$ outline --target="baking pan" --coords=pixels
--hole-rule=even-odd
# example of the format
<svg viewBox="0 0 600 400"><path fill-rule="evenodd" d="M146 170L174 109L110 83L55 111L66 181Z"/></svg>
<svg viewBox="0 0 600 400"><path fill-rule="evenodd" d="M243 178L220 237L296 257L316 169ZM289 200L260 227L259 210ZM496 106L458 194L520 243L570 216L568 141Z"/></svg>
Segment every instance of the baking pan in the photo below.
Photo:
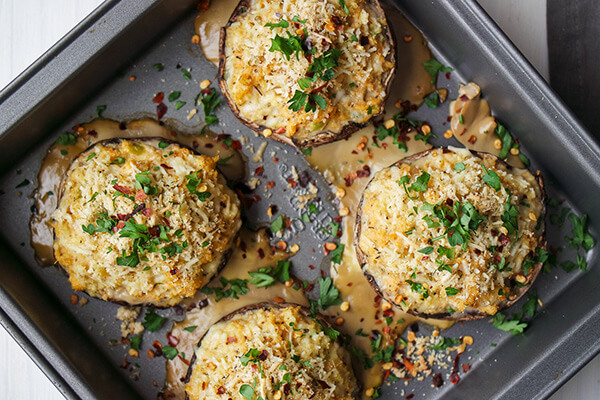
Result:
<svg viewBox="0 0 600 400"><path fill-rule="evenodd" d="M3 222L0 245L0 322L68 398L153 398L163 382L164 366L160 360L137 359L126 368L120 368L125 350L122 345L108 345L109 340L120 338L119 322L114 320L117 306L93 299L84 307L70 305L72 290L65 277L54 268L40 268L35 262L29 242L28 223L37 173L46 150L59 133L96 117L96 105L108 105L104 117L120 120L154 115L153 94L159 91L180 90L184 99L196 96L198 81L215 78L216 70L191 43L196 0L108 1L0 93L0 187L6 193L0 197L0 217ZM600 148L474 0L428 2L409 0L394 2L427 37L437 58L456 69L446 84L454 96L459 82L478 82L496 117L514 133L524 150L549 181L550 196L564 199L576 210L589 215L592 234L597 237L600 213L594 204L600 196ZM558 270L540 277L534 286L545 305L524 335L513 336L495 329L485 320L456 325L443 335L455 337L470 334L476 341L463 356L473 367L458 384L435 389L426 381L383 388L383 399L401 398L411 392L431 398L459 399L546 398L600 350L600 285L597 250L588 253L588 271L568 274ZM265 155L275 151L286 163L264 165L266 175L284 178L293 164L299 171L310 168L293 148L269 142ZM322 195L322 212L311 225L294 230L299 242L307 243L336 212L328 196ZM242 126L225 106L219 109L220 130L247 137L251 146L262 142ZM185 107L180 112L168 111L166 122L183 131L197 129L198 121L187 121ZM302 252L294 258L294 265L320 264L326 270L328 261L319 253ZM281 190L272 196L290 216L295 208L285 200L290 197ZM144 338L142 355L153 338L163 339L169 328L167 323L161 330ZM424 116L437 128L446 115L445 108ZM264 220L266 204L254 208L248 218L257 221ZM549 243L562 243L563 232L549 228ZM314 172L310 172L322 194L328 193L326 183ZM319 272L300 269L294 271L303 279L314 279ZM180 68L191 68L192 81L183 80ZM166 64L161 76L151 67L155 63ZM173 310L164 310L161 314L176 319ZM15 188L26 179L32 184Z"/></svg>

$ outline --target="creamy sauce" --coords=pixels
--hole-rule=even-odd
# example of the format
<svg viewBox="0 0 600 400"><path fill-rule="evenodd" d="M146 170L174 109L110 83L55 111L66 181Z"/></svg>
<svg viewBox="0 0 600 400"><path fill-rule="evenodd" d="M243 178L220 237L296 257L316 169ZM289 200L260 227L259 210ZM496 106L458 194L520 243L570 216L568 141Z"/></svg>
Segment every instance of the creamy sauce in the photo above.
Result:
<svg viewBox="0 0 600 400"><path fill-rule="evenodd" d="M208 329L215 323L227 315L243 307L253 304L264 302L273 302L277 296L287 302L308 306L308 302L302 290L296 290L282 284L278 284L265 288L256 288L249 284L250 291L238 299L224 298L216 303L213 297L199 293L194 299L184 302L189 306L204 300L209 301L204 308L194 308L187 312L183 320L174 324L171 334L180 340L176 347L179 352L185 352L187 362L178 357L166 363L167 372L164 393L165 398L181 399L185 398L185 385L182 381L187 373L189 360L194 353L194 348ZM263 267L276 265L277 261L287 259L290 254L280 250L272 250L266 228L255 232L242 230L238 244L230 260L220 275L212 282L217 282L220 277L228 279L249 279L248 272ZM183 329L190 326L196 326L192 333ZM259 249L266 255L262 258L258 257Z"/></svg>
<svg viewBox="0 0 600 400"><path fill-rule="evenodd" d="M451 127L453 134L458 141L466 147L472 150L489 153L498 156L501 152L494 144L499 138L495 131L497 124L496 120L491 114L490 106L487 101L481 98L481 92L479 86L473 83L469 83L466 85L462 85L459 89L459 98L450 103ZM524 169L524 165L521 161L518 156L509 154L506 160L509 165Z"/></svg>
<svg viewBox="0 0 600 400"><path fill-rule="evenodd" d="M160 124L154 120L137 120L125 123L108 120L99 119L80 126L75 134L77 138L75 144L69 145L54 144L48 151L38 175L38 187L34 194L36 211L30 220L31 242L34 249L36 258L40 265L47 266L54 264L53 242L54 236L50 223L52 214L57 209L61 188L61 181L74 159L90 146L102 140L117 138L123 138L130 139L134 138L157 137L174 141L194 149L198 152L210 156L218 156L222 159L231 156L224 165L219 165L219 169L231 182L244 181L247 169L247 163L242 153L228 148L223 144L217 141L214 134L207 132L203 135L197 135L177 133L166 126Z"/></svg>
<svg viewBox="0 0 600 400"><path fill-rule="evenodd" d="M219 60L219 47L220 29L227 23L239 1L240 0L213 0L207 10L199 12L195 20L195 32L199 35L201 48L207 60L218 66Z"/></svg>

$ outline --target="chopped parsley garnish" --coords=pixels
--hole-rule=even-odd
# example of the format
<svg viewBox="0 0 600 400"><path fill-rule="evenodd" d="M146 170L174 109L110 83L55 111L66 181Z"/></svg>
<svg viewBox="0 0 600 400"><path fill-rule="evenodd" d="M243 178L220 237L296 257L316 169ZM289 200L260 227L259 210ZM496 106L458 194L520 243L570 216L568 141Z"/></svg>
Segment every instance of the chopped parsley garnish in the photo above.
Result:
<svg viewBox="0 0 600 400"><path fill-rule="evenodd" d="M429 297L429 293L428 289L424 287L421 283L415 282L411 280L406 280L406 284L407 283L411 286L411 291L422 294L422 299L425 299Z"/></svg>
<svg viewBox="0 0 600 400"><path fill-rule="evenodd" d="M269 27L272 31L275 28L288 28L289 26L289 22L284 19L283 19L276 23L269 23L265 24L265 27Z"/></svg>
<svg viewBox="0 0 600 400"><path fill-rule="evenodd" d="M302 37L297 35L293 35L289 32L285 32L288 34L289 38L286 39L278 34L273 38L271 40L271 46L269 50L271 52L279 51L285 56L286 60L290 61L290 56L295 55L297 60L299 60L299 54L304 52L302 45Z"/></svg>
<svg viewBox="0 0 600 400"><path fill-rule="evenodd" d="M151 308L146 310L143 323L142 323L145 328L151 332L154 332L158 330L162 327L166 320L167 319L157 314L154 309Z"/></svg>
<svg viewBox="0 0 600 400"><path fill-rule="evenodd" d="M408 198L412 200L416 200L419 196L411 196L409 190L416 192L421 193L427 190L427 187L430 179L430 175L426 172L422 170L422 173L413 184L409 188L405 185L410 181L410 177L407 175L403 176L398 183L403 186Z"/></svg>
<svg viewBox="0 0 600 400"><path fill-rule="evenodd" d="M169 146L169 143L161 141L158 144L158 146L160 149L164 149Z"/></svg>
<svg viewBox="0 0 600 400"><path fill-rule="evenodd" d="M105 105L98 105L96 108L96 112L98 117L101 118L103 113L107 108L107 106Z"/></svg>
<svg viewBox="0 0 600 400"><path fill-rule="evenodd" d="M518 145L516 145L512 137L506 128L502 124L498 124L495 130L495 132L501 141L502 145L498 158L505 159L508 155L510 151L513 147L518 148Z"/></svg>
<svg viewBox="0 0 600 400"><path fill-rule="evenodd" d="M25 179L17 185L16 186L15 188L19 188L24 187L30 184L31 182L27 179Z"/></svg>
<svg viewBox="0 0 600 400"><path fill-rule="evenodd" d="M445 290L447 296L449 297L457 295L460 291L459 289L454 288L450 287L446 287Z"/></svg>
<svg viewBox="0 0 600 400"><path fill-rule="evenodd" d="M510 333L516 335L524 332L528 325L528 321L535 315L536 309L536 305L538 302L538 298L535 292L528 293L527 301L523 304L521 312L508 316L499 312L494 315L493 326L496 328Z"/></svg>
<svg viewBox="0 0 600 400"><path fill-rule="evenodd" d="M316 111L317 106L323 110L325 110L327 104L324 98L317 94L308 94L303 92L299 90L296 90L293 97L288 101L289 105L289 109L296 112L301 110L303 107L306 112Z"/></svg>
<svg viewBox="0 0 600 400"><path fill-rule="evenodd" d="M214 88L208 94L204 95L201 99L201 103L203 107L203 110L205 118L205 123L208 125L213 125L218 122L218 118L212 114L213 112L221 102L221 99Z"/></svg>
<svg viewBox="0 0 600 400"><path fill-rule="evenodd" d="M153 68L160 72L164 70L164 65L161 63L155 63L154 65L153 63Z"/></svg>
<svg viewBox="0 0 600 400"><path fill-rule="evenodd" d="M303 20L298 17L299 16L294 16L292 19L292 21L297 23L304 24L308 21L305 19Z"/></svg>
<svg viewBox="0 0 600 400"><path fill-rule="evenodd" d="M168 101L171 102L177 100L181 96L181 92L179 91L173 91L169 94L168 98Z"/></svg>
<svg viewBox="0 0 600 400"><path fill-rule="evenodd" d="M335 249L331 251L331 261L335 264L341 264L344 249L345 245L340 243Z"/></svg>
<svg viewBox="0 0 600 400"><path fill-rule="evenodd" d="M508 197L506 202L504 206L504 212L501 218L503 222L503 226L507 229L509 235L516 234L518 231L518 218L519 212L517 208L511 204L511 193L507 190Z"/></svg>
<svg viewBox="0 0 600 400"><path fill-rule="evenodd" d="M456 163L453 169L458 172L461 172L465 170L465 164L461 162L457 163Z"/></svg>
<svg viewBox="0 0 600 400"><path fill-rule="evenodd" d="M493 188L495 191L499 191L501 187L501 184L500 179L497 173L490 168L491 169L486 169L486 168L483 164L481 165L485 173L483 176L483 181Z"/></svg>
<svg viewBox="0 0 600 400"><path fill-rule="evenodd" d="M405 140L405 138L400 135L400 131L396 125L388 129L382 124L377 126L376 131L378 140L383 140L388 137L393 137L393 144L401 150L405 152L407 151L407 146Z"/></svg>
<svg viewBox="0 0 600 400"><path fill-rule="evenodd" d="M443 337L440 337L440 339L435 345L430 347L431 350L445 350L450 347L457 346L461 344L461 340L459 339Z"/></svg>
<svg viewBox="0 0 600 400"><path fill-rule="evenodd" d="M118 156L108 165L121 165L125 163L126 159L122 157Z"/></svg>
<svg viewBox="0 0 600 400"><path fill-rule="evenodd" d="M181 70L183 78L186 80L191 80L191 73L189 69L186 69L182 68Z"/></svg>
<svg viewBox="0 0 600 400"><path fill-rule="evenodd" d="M211 193L207 190L200 192L197 191L197 189L202 180L198 175L200 171L198 171L191 174L185 176L188 180L186 186L189 192L195 195L199 200L203 202L207 200L207 199L211 197Z"/></svg>
<svg viewBox="0 0 600 400"><path fill-rule="evenodd" d="M424 98L424 102L427 107L433 109L437 108L440 103L440 98L438 93L436 92L435 92L429 96Z"/></svg>
<svg viewBox="0 0 600 400"><path fill-rule="evenodd" d="M135 176L135 181L136 179L135 185L136 189L143 189L144 193L148 195L156 195L158 191L157 186L151 186L152 181L149 175L149 170L141 173L137 173Z"/></svg>
<svg viewBox="0 0 600 400"><path fill-rule="evenodd" d="M424 69L430 74L431 78L431 83L436 85L437 80L437 76L438 72L449 72L454 70L450 66L445 66L438 61L434 58L433 58L423 63Z"/></svg>
<svg viewBox="0 0 600 400"><path fill-rule="evenodd" d="M308 147L302 150L302 154L306 155L308 156L312 154L313 147L312 149L312 147Z"/></svg>
<svg viewBox="0 0 600 400"><path fill-rule="evenodd" d="M571 247L577 250L580 246L587 251L588 251L594 246L595 242L594 238L589 234L588 229L588 216L585 214L578 218L575 214L571 213L568 218L572 225L572 231L573 236L565 238Z"/></svg>
<svg viewBox="0 0 600 400"><path fill-rule="evenodd" d="M318 207L315 203L310 203L309 206L309 212L313 214L315 214L319 213L320 209Z"/></svg>
<svg viewBox="0 0 600 400"><path fill-rule="evenodd" d="M560 264L564 271L568 273L578 268L583 271L587 271L587 262L585 258L577 254L576 259L577 263L574 262L569 260L565 261Z"/></svg>
<svg viewBox="0 0 600 400"><path fill-rule="evenodd" d="M271 222L270 228L272 233L276 234L284 229L285 224L284 215L280 215Z"/></svg>
<svg viewBox="0 0 600 400"><path fill-rule="evenodd" d="M426 203L422 206L421 210L431 212L446 229L444 234L451 246L461 245L465 250L470 239L470 232L476 231L479 225L486 218L479 214L476 208L470 202L462 203L454 200L452 208L447 204L445 200L435 205Z"/></svg>
<svg viewBox="0 0 600 400"><path fill-rule="evenodd" d="M162 346L161 350L166 359L172 360L179 354L178 350L176 348L169 346Z"/></svg>
<svg viewBox="0 0 600 400"><path fill-rule="evenodd" d="M349 13L349 10L345 3L345 0L338 0L338 3L343 10L346 15L350 14Z"/></svg>
<svg viewBox="0 0 600 400"><path fill-rule="evenodd" d="M140 348L142 337L144 335L140 334L137 334L139 335L132 336L129 338L130 342L130 347L135 350L139 350Z"/></svg>
<svg viewBox="0 0 600 400"><path fill-rule="evenodd" d="M215 301L217 302L224 298L230 298L239 299L239 296L247 294L249 290L247 284L248 286L248 280L242 279L235 279L229 280L223 277L220 277L221 288L217 287L205 287L201 289L201 292L208 295L215 294Z"/></svg>
<svg viewBox="0 0 600 400"><path fill-rule="evenodd" d="M253 400L254 396L254 391L253 387L247 384L242 384L239 390L239 393L247 400Z"/></svg>
<svg viewBox="0 0 600 400"><path fill-rule="evenodd" d="M92 153L87 157L86 161L90 161L92 159L96 156L96 153L94 152Z"/></svg>
<svg viewBox="0 0 600 400"><path fill-rule="evenodd" d="M342 302L338 289L334 286L333 281L329 276L325 278L319 278L319 298L317 304L322 310L326 310L329 306L338 305Z"/></svg>
<svg viewBox="0 0 600 400"><path fill-rule="evenodd" d="M432 253L434 249L432 246L428 246L424 248L423 248L417 251L420 253L425 254L427 255Z"/></svg>
<svg viewBox="0 0 600 400"><path fill-rule="evenodd" d="M184 328L185 331L189 332L193 332L198 327L195 325L191 326L189 326Z"/></svg>
<svg viewBox="0 0 600 400"><path fill-rule="evenodd" d="M65 146L69 145L73 145L75 144L77 140L76 136L72 133L69 132L65 132L60 134L55 143Z"/></svg>

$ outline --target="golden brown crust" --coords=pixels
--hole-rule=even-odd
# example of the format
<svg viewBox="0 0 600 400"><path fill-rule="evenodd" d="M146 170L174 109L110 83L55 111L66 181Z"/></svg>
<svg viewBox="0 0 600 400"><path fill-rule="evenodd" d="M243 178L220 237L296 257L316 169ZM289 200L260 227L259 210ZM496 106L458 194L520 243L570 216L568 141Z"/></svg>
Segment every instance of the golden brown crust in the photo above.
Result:
<svg viewBox="0 0 600 400"><path fill-rule="evenodd" d="M241 0L233 11L232 15L226 25L221 28L219 43L219 64L217 77L219 86L227 103L236 117L247 127L260 134L267 129L274 132L269 137L279 142L294 146L303 149L313 146L317 146L339 140L345 139L355 132L367 126L370 121L383 113L385 103L388 97L393 79L395 75L396 56L394 35L387 22L387 18L379 0L370 0L370 4L382 18L386 20L385 33L392 49L387 59L395 65L384 80L385 94L381 102L382 106L378 112L374 113L368 121L364 123L348 122L338 133L330 130L320 132L316 135L303 140L298 140L292 136L291 138L284 134L279 134L265 126L249 120L241 116L238 108L230 94L224 77L226 60L225 49L226 45L227 29L232 23L236 22L239 18L250 6L252 0Z"/></svg>
<svg viewBox="0 0 600 400"><path fill-rule="evenodd" d="M297 304L285 302L284 303L266 302L262 302L243 307L225 316L215 323L216 324L228 321L237 315L244 314L250 311L261 309L266 310L270 310L275 308L279 309L283 309L291 307L295 307L299 308L300 314L305 317L315 320L324 327L332 328L331 324L326 319L319 315L313 316L309 308ZM182 380L185 384L189 383L193 370L194 365L197 359L195 352L190 362L185 378ZM360 399L361 388L359 384L356 392L351 395L356 400ZM199 340L195 348L200 347L209 330L207 330ZM336 341L343 347L345 346L340 335ZM186 399L189 399L188 393L186 392Z"/></svg>
<svg viewBox="0 0 600 400"><path fill-rule="evenodd" d="M356 251L357 259L367 280L373 288L380 296L385 297L376 280L373 276L366 272L364 268L368 261L368 257L362 250L358 244L361 233L361 229L362 225L361 221L364 196L361 196L357 211L356 219L354 229L354 242ZM499 304L499 310L510 307L518 301L529 289L541 271L543 263L536 263L532 267L526 277L526 285L520 286L514 285L507 299ZM405 310L409 313L422 318L443 319L450 320L465 321L481 319L491 315L474 309L468 309L460 313L443 313L429 314L410 309ZM433 148L428 150L409 156L394 163L390 166L399 166L403 164L411 164L421 158L427 156L438 148ZM478 152L470 150L471 154L480 158L492 160L497 165L502 165L510 171L513 167L497 157L488 153ZM544 181L540 171L536 171L535 177L541 191L543 208L542 215L545 215L545 203L546 195L544 187ZM538 240L538 247L546 250L545 232L542 232ZM401 308L403 307L392 299L386 298L386 300ZM443 152L449 151L446 147L442 147Z"/></svg>

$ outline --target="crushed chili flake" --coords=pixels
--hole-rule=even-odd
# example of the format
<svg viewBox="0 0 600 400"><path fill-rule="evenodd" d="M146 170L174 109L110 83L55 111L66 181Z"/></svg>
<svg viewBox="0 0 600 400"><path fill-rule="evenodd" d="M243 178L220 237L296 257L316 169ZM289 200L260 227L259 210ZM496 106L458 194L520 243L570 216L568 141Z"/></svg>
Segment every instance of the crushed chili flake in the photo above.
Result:
<svg viewBox="0 0 600 400"><path fill-rule="evenodd" d="M97 131L93 130L90 130L87 134L92 137L97 138L98 136L98 135Z"/></svg>
<svg viewBox="0 0 600 400"><path fill-rule="evenodd" d="M275 187L275 182L271 181L268 181L266 185L266 187L270 189L274 187Z"/></svg>
<svg viewBox="0 0 600 400"><path fill-rule="evenodd" d="M157 103L158 104L163 102L164 98L164 93L162 92L158 92L154 97L152 101L153 103Z"/></svg>
<svg viewBox="0 0 600 400"><path fill-rule="evenodd" d="M465 373L469 371L471 367L472 366L468 363L462 365L463 373Z"/></svg>
<svg viewBox="0 0 600 400"><path fill-rule="evenodd" d="M261 165L257 167L256 167L254 172L256 176L262 176L264 171L264 167Z"/></svg>
<svg viewBox="0 0 600 400"><path fill-rule="evenodd" d="M161 102L161 103L157 105L157 119L159 120L163 119L162 118L166 113L168 109L168 108L165 104Z"/></svg>
<svg viewBox="0 0 600 400"><path fill-rule="evenodd" d="M170 333L172 332L167 332L166 337L170 346L174 347L178 345L179 341L179 339L175 336Z"/></svg>
<svg viewBox="0 0 600 400"><path fill-rule="evenodd" d="M291 186L294 190L295 189L298 183L297 181L296 181L292 178L288 178L287 181Z"/></svg>

